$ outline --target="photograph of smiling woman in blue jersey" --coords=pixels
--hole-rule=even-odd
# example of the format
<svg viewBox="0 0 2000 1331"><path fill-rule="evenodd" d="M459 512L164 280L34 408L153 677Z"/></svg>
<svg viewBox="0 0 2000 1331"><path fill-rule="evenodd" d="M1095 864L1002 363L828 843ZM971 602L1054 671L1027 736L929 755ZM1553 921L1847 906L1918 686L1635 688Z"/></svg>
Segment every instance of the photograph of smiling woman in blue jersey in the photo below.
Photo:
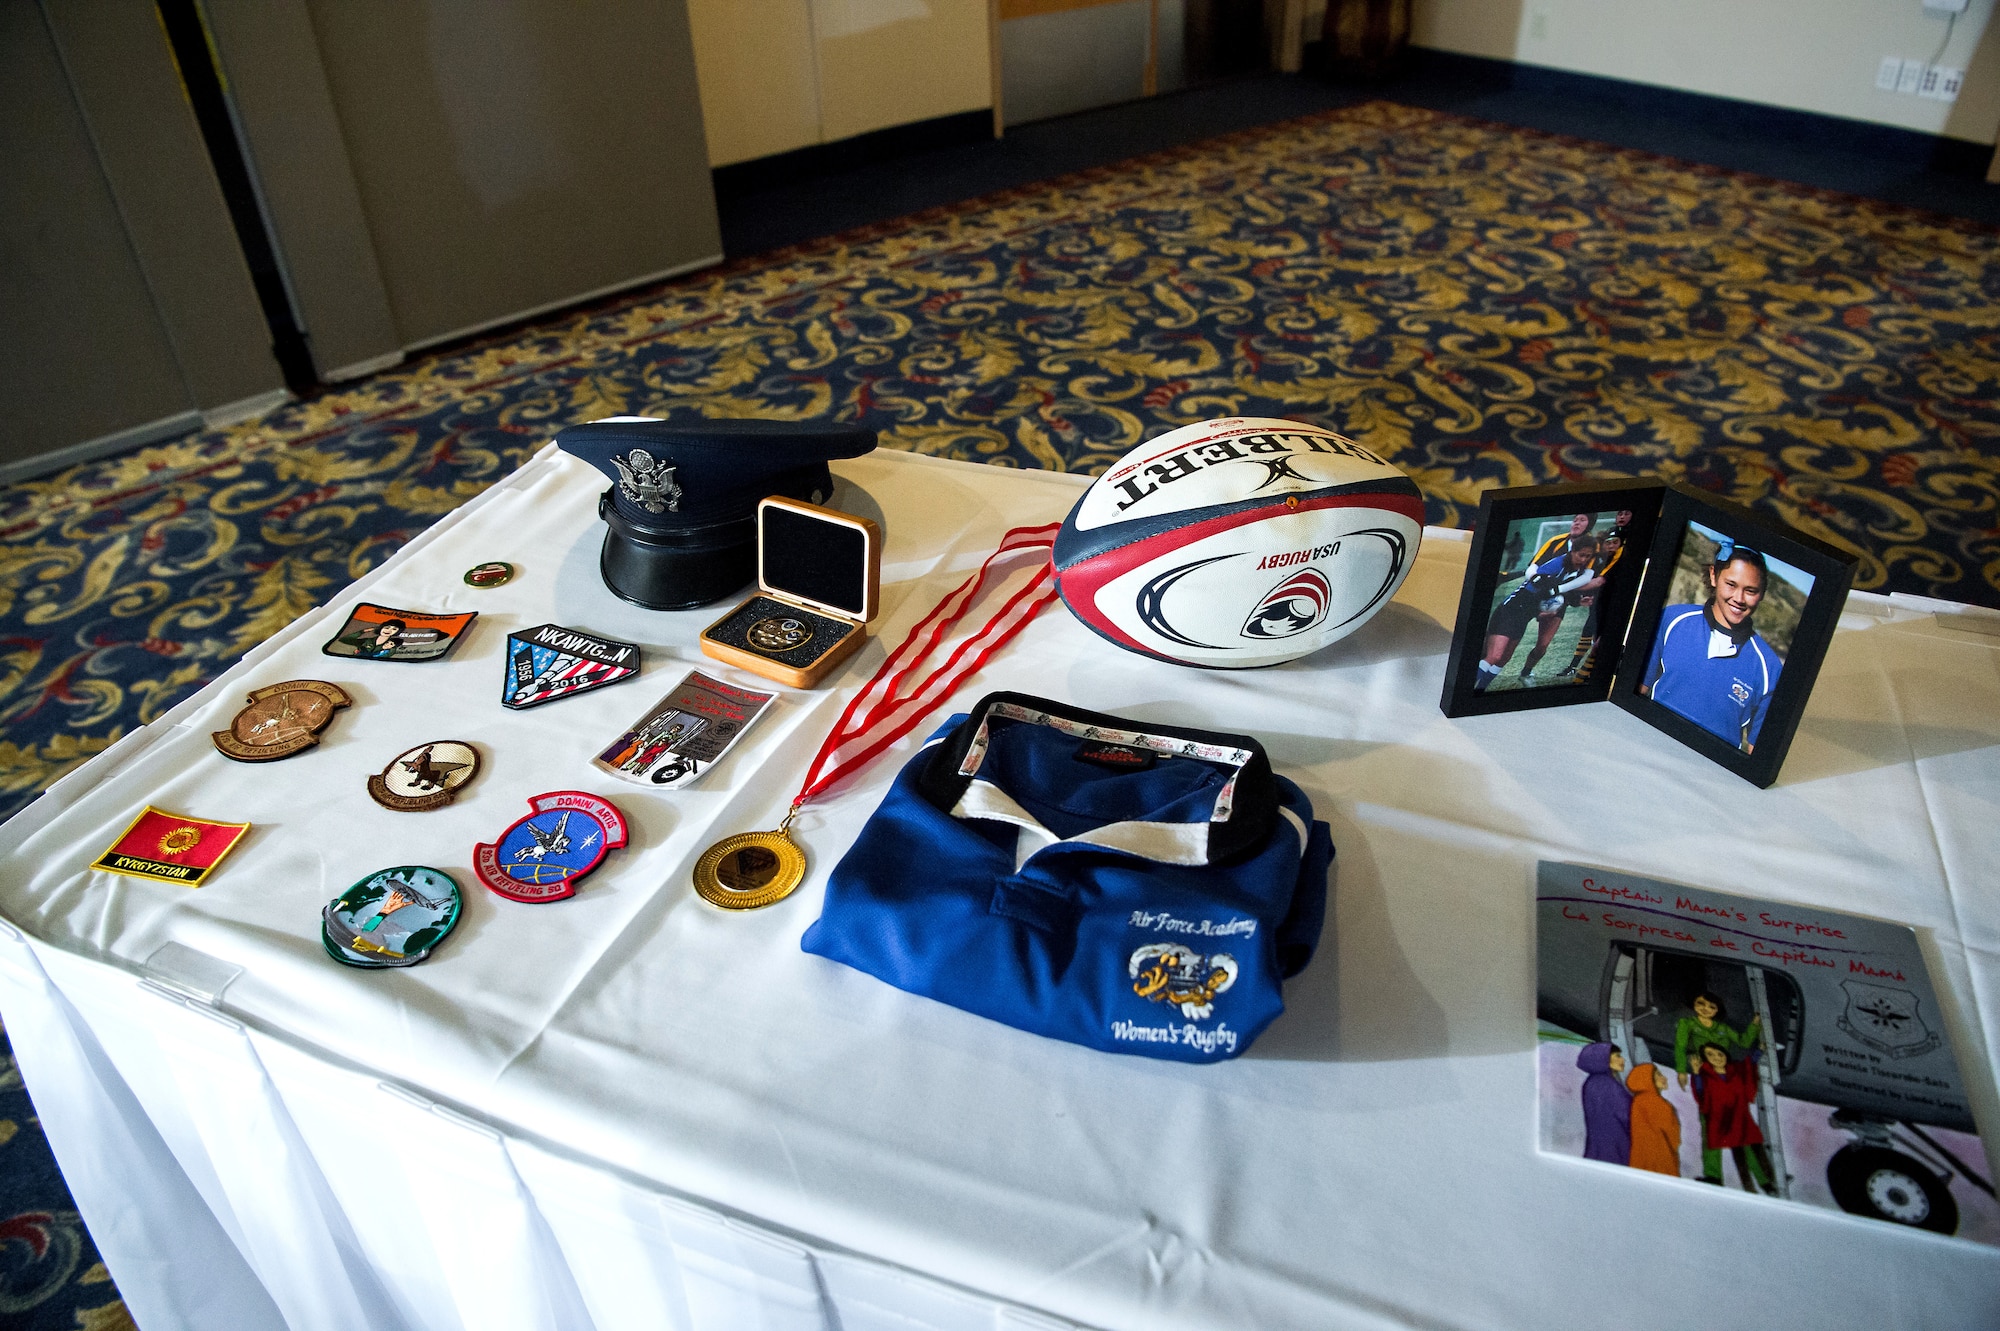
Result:
<svg viewBox="0 0 2000 1331"><path fill-rule="evenodd" d="M1815 579L1810 574L1697 523L1689 522L1640 692L1747 753L1753 752Z"/></svg>

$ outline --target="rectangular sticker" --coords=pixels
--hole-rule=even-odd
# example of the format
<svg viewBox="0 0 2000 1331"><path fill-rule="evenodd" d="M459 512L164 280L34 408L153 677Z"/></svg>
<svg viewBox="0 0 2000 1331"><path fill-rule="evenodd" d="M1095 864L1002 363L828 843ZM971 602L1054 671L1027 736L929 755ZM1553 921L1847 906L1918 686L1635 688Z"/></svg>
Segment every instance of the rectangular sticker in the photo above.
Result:
<svg viewBox="0 0 2000 1331"><path fill-rule="evenodd" d="M663 789L689 785L723 756L769 705L775 694L738 687L692 670L673 690L592 760L596 766L622 779Z"/></svg>
<svg viewBox="0 0 2000 1331"><path fill-rule="evenodd" d="M477 612L438 615L390 608L368 603L357 604L335 637L323 645L322 652L328 656L407 662L425 662L441 658L450 651L477 616Z"/></svg>

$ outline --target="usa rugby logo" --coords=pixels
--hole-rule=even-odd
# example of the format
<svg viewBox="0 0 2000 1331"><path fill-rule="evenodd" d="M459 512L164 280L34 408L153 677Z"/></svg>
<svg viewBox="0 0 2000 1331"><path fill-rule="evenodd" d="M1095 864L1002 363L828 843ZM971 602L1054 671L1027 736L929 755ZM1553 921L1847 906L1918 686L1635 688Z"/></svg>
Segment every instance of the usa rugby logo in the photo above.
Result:
<svg viewBox="0 0 2000 1331"><path fill-rule="evenodd" d="M1277 639L1291 637L1315 627L1326 618L1332 599L1332 590L1327 580L1317 569L1308 568L1289 577L1265 595L1246 621L1241 631L1242 636L1257 639Z"/></svg>

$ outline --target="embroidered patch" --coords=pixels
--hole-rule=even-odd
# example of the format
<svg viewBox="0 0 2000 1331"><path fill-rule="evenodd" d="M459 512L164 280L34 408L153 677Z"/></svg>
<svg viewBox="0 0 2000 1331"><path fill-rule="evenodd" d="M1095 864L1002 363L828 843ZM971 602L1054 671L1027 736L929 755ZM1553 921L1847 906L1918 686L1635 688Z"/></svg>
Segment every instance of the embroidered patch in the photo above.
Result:
<svg viewBox="0 0 2000 1331"><path fill-rule="evenodd" d="M465 741L443 740L423 744L398 755L380 773L369 776L366 789L378 805L398 811L424 811L450 805L459 790L478 774L481 762L479 752Z"/></svg>
<svg viewBox="0 0 2000 1331"><path fill-rule="evenodd" d="M423 662L439 659L449 652L477 617L477 612L440 615L394 609L368 603L357 604L336 636L321 647L324 655L404 662Z"/></svg>
<svg viewBox="0 0 2000 1331"><path fill-rule="evenodd" d="M378 871L356 883L322 909L322 945L331 957L345 965L366 969L405 967L421 963L456 925L462 904L458 884L444 872L425 866L404 866Z"/></svg>
<svg viewBox="0 0 2000 1331"><path fill-rule="evenodd" d="M621 812L608 801L581 791L554 791L531 798L532 813L511 825L494 843L475 844L473 856L476 875L495 893L513 900L535 904L573 896L576 882L597 868L607 852L627 845L627 827Z"/></svg>
<svg viewBox="0 0 2000 1331"><path fill-rule="evenodd" d="M241 762L276 761L317 745L319 732L329 724L337 710L351 706L352 698L336 685L317 680L293 680L257 689L248 695L247 705L236 714L227 730L211 732L212 743L224 755Z"/></svg>
<svg viewBox="0 0 2000 1331"><path fill-rule="evenodd" d="M1207 1020L1214 1012L1214 1000L1232 987L1239 973L1238 963L1226 952L1205 955L1178 944L1153 943L1142 946L1133 953L1128 964L1128 975L1134 980L1133 992L1149 1001L1165 1002L1179 1009L1188 1020Z"/></svg>
<svg viewBox="0 0 2000 1331"><path fill-rule="evenodd" d="M553 624L548 624L509 634L507 663L501 702L509 708L521 710L626 680L638 673L641 658L637 646Z"/></svg>
<svg viewBox="0 0 2000 1331"><path fill-rule="evenodd" d="M215 822L162 811L149 805L132 821L114 844L91 864L92 868L128 876L176 882L197 887L246 834L252 824Z"/></svg>

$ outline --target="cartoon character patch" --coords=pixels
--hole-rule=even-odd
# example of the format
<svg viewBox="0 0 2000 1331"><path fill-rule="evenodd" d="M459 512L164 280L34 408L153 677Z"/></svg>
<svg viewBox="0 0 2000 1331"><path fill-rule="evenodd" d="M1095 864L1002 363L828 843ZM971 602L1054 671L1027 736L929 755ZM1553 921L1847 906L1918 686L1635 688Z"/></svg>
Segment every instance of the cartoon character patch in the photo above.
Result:
<svg viewBox="0 0 2000 1331"><path fill-rule="evenodd" d="M608 801L581 791L554 791L531 798L532 813L511 825L495 843L474 845L474 869L481 881L498 895L521 902L540 903L573 896L576 882L595 869L609 851L627 845L627 826L620 811Z"/></svg>
<svg viewBox="0 0 2000 1331"><path fill-rule="evenodd" d="M456 882L442 871L426 866L402 866L377 872L357 882L324 908L322 916L322 945L332 958L351 967L370 969L412 966L420 962L453 930L459 918L461 899Z"/></svg>
<svg viewBox="0 0 2000 1331"><path fill-rule="evenodd" d="M405 662L425 662L443 658L462 637L477 616L477 612L442 615L396 609L367 603L356 604L338 634L321 648L329 656Z"/></svg>
<svg viewBox="0 0 2000 1331"><path fill-rule="evenodd" d="M1234 957L1224 953L1205 955L1179 944L1156 943L1142 946L1131 957L1127 968L1136 994L1145 999L1172 1004L1189 1020L1202 1021L1213 1014L1215 998L1232 987L1240 971Z"/></svg>

